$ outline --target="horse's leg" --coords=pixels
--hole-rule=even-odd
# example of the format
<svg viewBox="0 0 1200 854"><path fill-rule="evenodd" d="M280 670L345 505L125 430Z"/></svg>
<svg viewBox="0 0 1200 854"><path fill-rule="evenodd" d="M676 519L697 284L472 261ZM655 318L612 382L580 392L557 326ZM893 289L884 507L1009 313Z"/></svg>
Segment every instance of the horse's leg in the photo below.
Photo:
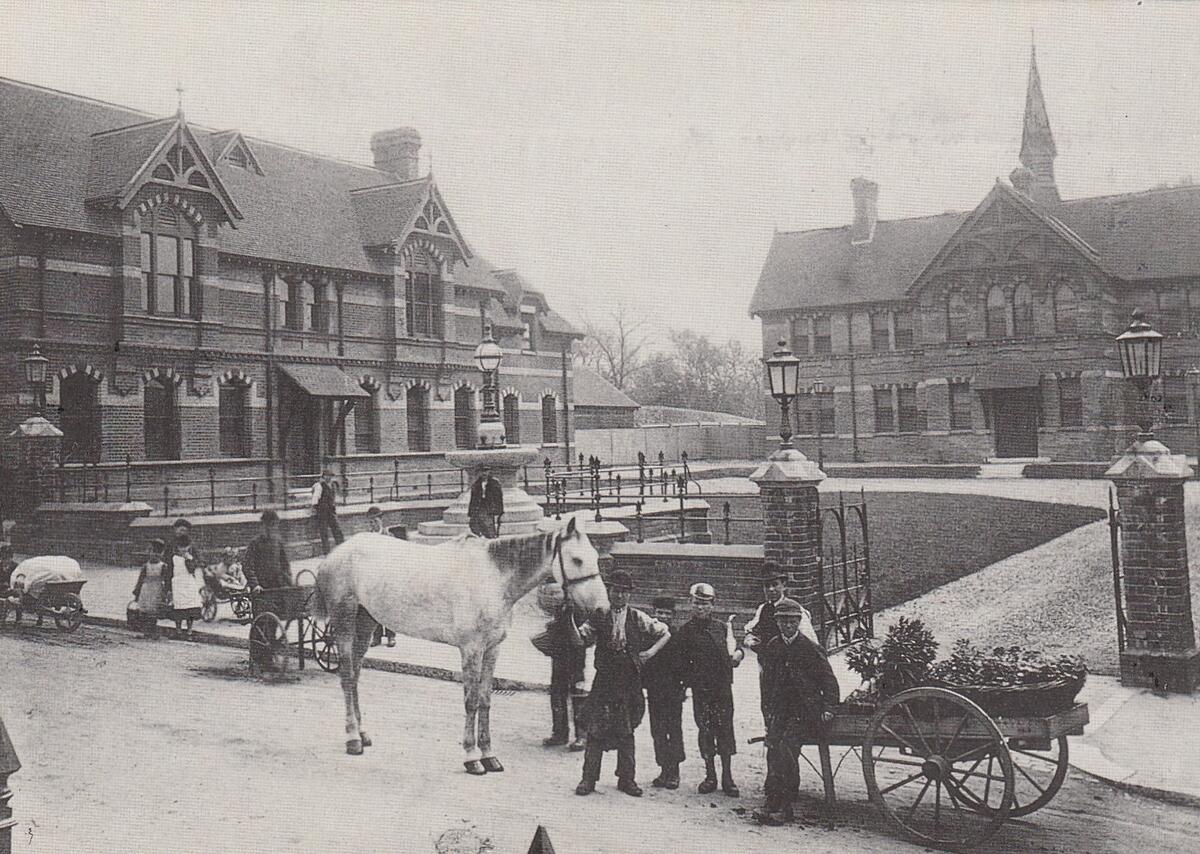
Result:
<svg viewBox="0 0 1200 854"><path fill-rule="evenodd" d="M465 646L460 648L462 657L462 666L465 717L463 739L464 765L468 773L479 775L487 773L480 760L480 752L476 742L476 718L479 708L479 690L482 665L482 655L475 647Z"/></svg>
<svg viewBox="0 0 1200 854"><path fill-rule="evenodd" d="M479 690L478 727L478 742L482 757L482 764L487 772L500 772L504 770L502 764L493 754L490 730L490 711L493 674L499 651L499 642L485 651L483 655Z"/></svg>
<svg viewBox="0 0 1200 854"><path fill-rule="evenodd" d="M356 644L356 606L339 608L333 619L335 640L341 659L339 675L345 702L345 715L346 753L357 756L362 753L363 747L359 730L358 715L356 707L357 680L359 671Z"/></svg>
<svg viewBox="0 0 1200 854"><path fill-rule="evenodd" d="M369 614L366 610L360 607L355 634L354 651L354 660L353 705L358 728L358 734L363 747L369 747L373 743L363 727L358 691L358 681L361 670L362 662L378 624Z"/></svg>

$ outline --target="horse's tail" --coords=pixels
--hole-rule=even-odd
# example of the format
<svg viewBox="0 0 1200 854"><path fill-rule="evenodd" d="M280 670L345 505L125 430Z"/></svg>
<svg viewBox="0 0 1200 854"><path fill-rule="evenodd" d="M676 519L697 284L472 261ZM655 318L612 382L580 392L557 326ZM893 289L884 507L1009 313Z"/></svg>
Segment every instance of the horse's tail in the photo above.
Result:
<svg viewBox="0 0 1200 854"><path fill-rule="evenodd" d="M343 561L338 559L338 550L335 548L334 552L324 557L318 567L316 575L316 592L311 598L309 606L310 616L319 619L328 619L331 612L334 599L337 576L341 574L341 566Z"/></svg>

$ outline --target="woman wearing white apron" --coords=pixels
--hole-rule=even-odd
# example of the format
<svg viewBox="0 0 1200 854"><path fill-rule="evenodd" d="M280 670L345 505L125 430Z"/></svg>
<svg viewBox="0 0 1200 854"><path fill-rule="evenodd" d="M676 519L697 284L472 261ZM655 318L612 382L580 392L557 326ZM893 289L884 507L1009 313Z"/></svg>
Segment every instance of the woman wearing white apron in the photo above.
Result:
<svg viewBox="0 0 1200 854"><path fill-rule="evenodd" d="M172 601L171 617L175 622L177 632L182 629L182 625L186 620L186 638L191 639L193 621L200 617L202 602L199 589L203 583L202 575L197 569L195 560L189 555L190 540L186 533L179 533L176 538L174 553L171 555L167 571L170 582Z"/></svg>

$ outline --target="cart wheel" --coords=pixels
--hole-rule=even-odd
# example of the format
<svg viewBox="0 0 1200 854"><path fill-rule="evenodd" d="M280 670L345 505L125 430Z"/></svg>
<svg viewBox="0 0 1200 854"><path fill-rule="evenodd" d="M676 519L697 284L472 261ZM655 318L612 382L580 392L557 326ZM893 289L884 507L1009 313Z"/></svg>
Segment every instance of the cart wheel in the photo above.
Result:
<svg viewBox="0 0 1200 854"><path fill-rule="evenodd" d="M62 596L60 603L54 610L54 619L58 628L72 632L79 628L83 621L84 609L81 599L75 593L67 593Z"/></svg>
<svg viewBox="0 0 1200 854"><path fill-rule="evenodd" d="M230 601L231 607L236 618L242 620L249 618L253 610L251 601L246 595L236 594L231 597Z"/></svg>
<svg viewBox="0 0 1200 854"><path fill-rule="evenodd" d="M213 592L205 586L200 592L201 602L201 617L206 622L210 622L214 621L217 615L218 603Z"/></svg>
<svg viewBox="0 0 1200 854"><path fill-rule="evenodd" d="M1043 749L1045 742L1036 745L1017 739L1010 739L1008 745L1015 774L1013 804L1008 816L1015 817L1027 815L1041 808L1051 801L1063 784L1068 768L1068 745L1066 735L1048 742L1048 749Z"/></svg>
<svg viewBox="0 0 1200 854"><path fill-rule="evenodd" d="M285 627L273 613L267 612L256 617L251 625L249 635L249 651L251 667L269 671L279 670L287 658L279 654L286 641Z"/></svg>
<svg viewBox="0 0 1200 854"><path fill-rule="evenodd" d="M915 841L941 847L973 847L992 835L1008 816L1013 802L1014 770L1008 747L994 722L973 702L947 689L916 687L884 701L869 724L863 742L862 762L869 798L881 808L888 823Z"/></svg>
<svg viewBox="0 0 1200 854"><path fill-rule="evenodd" d="M299 587L310 586L314 586L317 581L316 573L309 569L304 569L297 573L294 579L295 586Z"/></svg>
<svg viewBox="0 0 1200 854"><path fill-rule="evenodd" d="M315 658L319 666L327 672L337 672L340 667L340 663L337 646L332 634L330 624L326 624L323 630L314 622L312 626Z"/></svg>

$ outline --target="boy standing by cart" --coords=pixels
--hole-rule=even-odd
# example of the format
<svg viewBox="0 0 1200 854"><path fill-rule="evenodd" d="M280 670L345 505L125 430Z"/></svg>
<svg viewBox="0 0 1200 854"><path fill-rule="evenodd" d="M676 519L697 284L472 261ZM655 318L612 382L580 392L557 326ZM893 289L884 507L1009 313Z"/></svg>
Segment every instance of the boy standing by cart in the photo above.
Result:
<svg viewBox="0 0 1200 854"><path fill-rule="evenodd" d="M679 785L679 767L685 756L682 733L682 707L686 691L681 674L678 637L673 634L663 648L642 667L642 683L645 688L656 762L660 768L660 775L651 782L655 788L677 789ZM660 596L653 600L654 617L673 631L676 612L676 600L669 596Z"/></svg>

